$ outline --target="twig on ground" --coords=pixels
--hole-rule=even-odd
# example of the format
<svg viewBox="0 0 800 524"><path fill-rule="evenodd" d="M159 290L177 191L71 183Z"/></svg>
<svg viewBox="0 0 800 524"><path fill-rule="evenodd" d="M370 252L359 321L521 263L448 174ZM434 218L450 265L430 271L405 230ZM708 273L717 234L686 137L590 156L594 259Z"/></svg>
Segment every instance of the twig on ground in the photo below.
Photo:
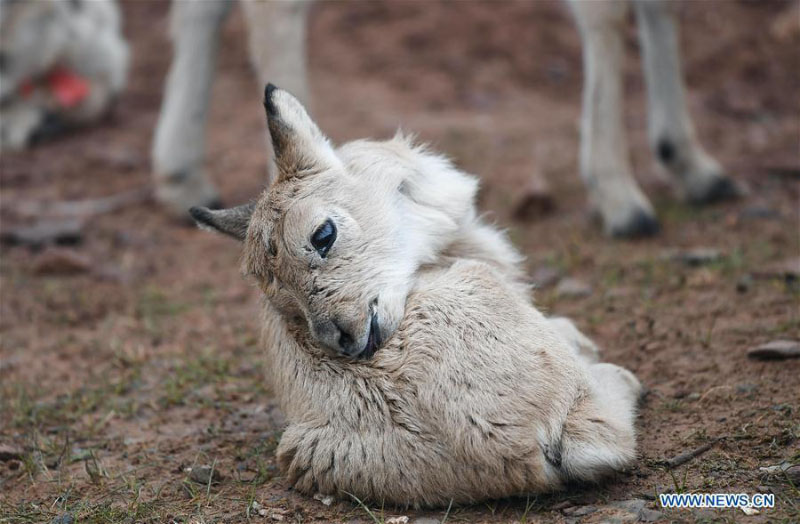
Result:
<svg viewBox="0 0 800 524"><path fill-rule="evenodd" d="M719 437L690 451L684 452L662 462L662 464L669 469L673 469L680 466L709 451L716 443L720 441L724 437Z"/></svg>

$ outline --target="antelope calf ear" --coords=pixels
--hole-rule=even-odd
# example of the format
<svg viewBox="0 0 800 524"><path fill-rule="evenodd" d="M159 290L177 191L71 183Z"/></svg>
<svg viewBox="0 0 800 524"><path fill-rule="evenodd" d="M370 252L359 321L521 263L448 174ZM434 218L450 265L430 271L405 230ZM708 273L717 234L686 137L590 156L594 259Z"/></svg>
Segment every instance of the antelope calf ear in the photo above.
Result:
<svg viewBox="0 0 800 524"><path fill-rule="evenodd" d="M234 238L240 241L244 241L252 214L255 207L255 203L249 203L248 204L226 209L212 210L205 207L192 207L189 211L192 216L200 228L221 233Z"/></svg>
<svg viewBox="0 0 800 524"><path fill-rule="evenodd" d="M279 178L285 179L301 177L327 169L340 167L341 163L328 139L314 122L300 102L288 92L280 89L272 84L267 84L264 93L264 105L269 130L272 141Z"/></svg>

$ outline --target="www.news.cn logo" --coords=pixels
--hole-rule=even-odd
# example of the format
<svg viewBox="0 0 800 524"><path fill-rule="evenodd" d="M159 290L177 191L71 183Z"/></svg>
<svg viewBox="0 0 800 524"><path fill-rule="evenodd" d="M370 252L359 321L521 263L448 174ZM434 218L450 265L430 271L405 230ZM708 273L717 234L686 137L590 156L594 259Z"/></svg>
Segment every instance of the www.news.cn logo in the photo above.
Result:
<svg viewBox="0 0 800 524"><path fill-rule="evenodd" d="M774 494L754 494L751 496L747 494L716 493L712 494L704 493L685 493L681 494L659 494L660 503L663 508L713 508L717 509L730 508L750 508L757 509L774 507L775 499Z"/></svg>

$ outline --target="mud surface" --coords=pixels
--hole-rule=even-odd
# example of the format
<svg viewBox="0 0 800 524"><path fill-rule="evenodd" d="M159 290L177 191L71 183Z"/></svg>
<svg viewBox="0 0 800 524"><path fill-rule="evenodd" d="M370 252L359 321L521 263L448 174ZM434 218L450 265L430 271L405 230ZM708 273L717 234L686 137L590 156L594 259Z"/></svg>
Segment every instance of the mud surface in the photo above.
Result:
<svg viewBox="0 0 800 524"><path fill-rule="evenodd" d="M543 281L534 298L544 311L569 316L604 348L604 359L631 368L648 388L638 423L641 451L636 467L600 486L576 487L564 493L425 512L369 506L377 521L400 515L456 522L564 521L624 518L606 505L633 498L658 511L655 494L668 491L776 493L776 508L751 517L739 511L663 511L659 518L677 520L798 521L800 493L785 474L760 472L759 467L800 462L800 360L762 361L748 359L746 350L774 339L800 339L799 282L782 267L800 255L800 106L800 31L785 2L692 1L680 8L690 105L701 141L751 193L741 201L700 209L687 206L674 196L668 178L656 170L647 147L645 107L635 28L630 26L626 42L626 118L637 176L656 207L663 226L659 237L635 242L606 240L586 210L585 193L576 172L581 76L580 42L564 4L543 2L433 2L322 2L313 7L309 31L314 115L333 140L390 136L400 125L482 178L481 210L505 228L526 257L529 270ZM375 521L365 508L347 500L328 506L290 491L276 468L274 455L282 420L260 378L265 365L257 346L259 293L238 274L239 245L174 222L146 201L95 216L83 225L80 244L55 250L3 245L0 269L0 522L46 522L66 512L81 522ZM19 154L2 155L2 228L31 224L31 203L100 197L149 185L149 148L169 56L167 5L160 2L129 2L124 5L126 33L134 46L131 80L112 117L99 126ZM255 197L265 181L264 127L259 92L246 58L243 21L238 8L224 28L209 128L208 167L229 205ZM534 172L549 181L557 209L527 222L513 218L513 203ZM713 442L704 454L669 472L661 461ZM573 277L591 288L590 294L559 294L556 281ZM695 261L679 255L704 248Z"/></svg>

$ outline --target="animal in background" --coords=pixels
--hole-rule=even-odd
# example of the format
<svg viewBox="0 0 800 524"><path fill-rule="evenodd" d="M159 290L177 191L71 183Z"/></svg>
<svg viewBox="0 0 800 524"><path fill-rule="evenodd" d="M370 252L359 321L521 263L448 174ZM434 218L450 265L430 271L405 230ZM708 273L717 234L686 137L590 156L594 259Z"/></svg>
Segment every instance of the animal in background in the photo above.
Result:
<svg viewBox="0 0 800 524"><path fill-rule="evenodd" d="M698 140L686 104L678 42L678 28L674 2L663 0L624 0L590 1L570 0L569 5L582 35L585 79L581 129L580 172L588 192L590 206L601 216L606 233L613 236L634 236L655 234L659 226L652 206L634 179L623 121L623 26L632 6L636 16L643 53L647 91L650 145L660 164L673 174L689 202L700 204L736 196L739 190L717 161L706 152ZM153 145L152 156L158 200L180 217L189 207L218 201L218 194L204 169L205 127L220 25L234 3L230 0L209 0L201 2L174 2L172 16L172 34L175 51ZM260 80L280 83L308 104L306 34L309 0L269 2L242 0L249 32L250 55Z"/></svg>
<svg viewBox="0 0 800 524"><path fill-rule="evenodd" d="M383 504L438 506L561 489L569 481L596 481L631 464L635 458L634 418L641 385L632 373L618 366L599 362L597 348L565 318L547 318L531 304L528 287L522 282L521 258L501 232L481 219L474 204L478 180L455 168L448 160L400 135L388 141L356 140L335 148L292 95L268 85L264 102L276 161L276 178L254 203L227 210L191 209L200 226L223 233L244 242L243 266L265 295L262 336L269 385L289 421L277 451L279 464L296 490L312 496L315 492Z"/></svg>
<svg viewBox="0 0 800 524"><path fill-rule="evenodd" d="M38 140L57 134L73 127L96 121L104 115L125 85L129 59L128 46L122 35L119 8L114 0L1 0L0 5L0 150L20 150Z"/></svg>

